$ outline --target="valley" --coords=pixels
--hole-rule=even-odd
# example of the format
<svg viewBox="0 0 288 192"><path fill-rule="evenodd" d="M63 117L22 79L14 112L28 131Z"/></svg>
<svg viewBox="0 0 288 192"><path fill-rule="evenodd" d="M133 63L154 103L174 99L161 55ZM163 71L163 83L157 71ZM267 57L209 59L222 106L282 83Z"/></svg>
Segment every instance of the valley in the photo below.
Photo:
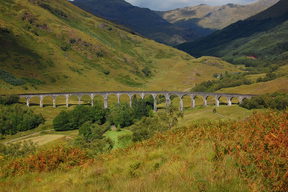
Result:
<svg viewBox="0 0 288 192"><path fill-rule="evenodd" d="M245 192L252 191L283 192L288 191L288 88L287 25L288 5L286 0L260 0L246 5L230 4L215 6L202 4L163 12L138 7L122 0L0 0L0 192L85 191L170 192L221 192L226 191Z"/></svg>

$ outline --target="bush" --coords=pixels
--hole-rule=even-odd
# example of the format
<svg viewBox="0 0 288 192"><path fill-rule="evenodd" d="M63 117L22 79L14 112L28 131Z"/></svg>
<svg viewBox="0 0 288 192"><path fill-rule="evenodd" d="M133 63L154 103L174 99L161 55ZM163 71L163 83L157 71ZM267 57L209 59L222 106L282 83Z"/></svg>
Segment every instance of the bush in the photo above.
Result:
<svg viewBox="0 0 288 192"><path fill-rule="evenodd" d="M37 127L42 123L44 122L42 115L34 114L28 107L16 104L17 105L7 106L1 106L0 104L0 133L3 135L12 135L17 133L18 132L25 131L36 128Z"/></svg>
<svg viewBox="0 0 288 192"><path fill-rule="evenodd" d="M283 110L287 109L288 103L288 94L282 93L275 93L271 94L268 94L254 97L248 100L249 99L244 100L240 106L247 109L256 109L267 108L279 110Z"/></svg>
<svg viewBox="0 0 288 192"><path fill-rule="evenodd" d="M64 147L61 146L47 150L40 151L35 154L32 154L26 157L20 158L12 161L2 168L6 175L7 176L12 175L12 176L26 173L37 172L45 172L54 170L59 168L66 169L70 169L76 166L82 165L89 160L88 155L82 150L78 148Z"/></svg>
<svg viewBox="0 0 288 192"><path fill-rule="evenodd" d="M121 128L129 126L133 124L134 117L132 108L127 104L126 103L124 104L117 104L112 107L111 110L109 117L110 122L116 126Z"/></svg>
<svg viewBox="0 0 288 192"><path fill-rule="evenodd" d="M87 141L91 141L97 139L103 139L103 135L108 129L109 131L110 126L109 124L106 128L103 126L101 126L97 124L90 122L86 122L80 127L79 131L79 135L82 135L85 140Z"/></svg>
<svg viewBox="0 0 288 192"><path fill-rule="evenodd" d="M71 114L71 113L64 111L63 111L59 113L60 114L56 116L53 121L53 126L56 131L58 131L73 130L74 128L74 127L71 122L72 115Z"/></svg>
<svg viewBox="0 0 288 192"><path fill-rule="evenodd" d="M89 122L100 124L100 125L106 122L106 118L108 111L102 107L101 107L97 105L93 107L81 105L79 105L73 110L68 112L66 111L62 111L58 116L57 115L53 121L53 125L55 130L58 131L62 131L79 129L85 122Z"/></svg>
<svg viewBox="0 0 288 192"><path fill-rule="evenodd" d="M12 85L17 86L24 85L25 83L25 81L21 79L16 78L16 77L9 73L5 71L1 70L0 71L0 79L1 79L6 82Z"/></svg>
<svg viewBox="0 0 288 192"><path fill-rule="evenodd" d="M142 70L142 72L145 76L146 77L151 77L152 76L152 72L151 71L148 67L144 67Z"/></svg>
<svg viewBox="0 0 288 192"><path fill-rule="evenodd" d="M287 122L288 116L288 112L270 112L263 114L256 114L252 116L247 120L243 122L238 122L236 126L237 128L231 140L234 140L234 146L230 149L234 154L239 163L239 168L248 178L253 181L249 183L257 182L256 175L261 177L261 181L265 186L267 188L260 191L277 191L281 192L288 191L288 179L287 174L288 166L287 162L288 156L288 150L287 146L288 140L288 126Z"/></svg>
<svg viewBox="0 0 288 192"><path fill-rule="evenodd" d="M7 96L0 96L0 104L7 105L9 105L14 104L19 102L19 96L15 95L9 95Z"/></svg>
<svg viewBox="0 0 288 192"><path fill-rule="evenodd" d="M265 77L261 78L261 77L257 79L257 82L265 82L273 80L277 78L277 75L274 73L267 73Z"/></svg>
<svg viewBox="0 0 288 192"><path fill-rule="evenodd" d="M98 125L100 124L90 122L86 122L80 127L79 132L79 137L75 139L74 144L75 145L88 151L89 154L93 156L93 155L97 155L97 154L109 151L113 148L113 143L111 140L104 137L104 133L108 131L110 128L110 124Z"/></svg>
<svg viewBox="0 0 288 192"><path fill-rule="evenodd" d="M22 156L33 153L36 151L36 145L32 142L22 142L24 143L6 144L0 144L0 154L5 156L9 158L21 157Z"/></svg>
<svg viewBox="0 0 288 192"><path fill-rule="evenodd" d="M160 112L155 115L156 116L150 117L145 117L140 121L136 123L129 128L133 133L133 141L140 141L145 140L151 138L154 134L158 132L162 132L170 129L178 124L178 118L183 117L183 113L179 112L175 107L171 106L169 106L166 112Z"/></svg>
<svg viewBox="0 0 288 192"><path fill-rule="evenodd" d="M243 85L248 85L253 83L249 80L245 78L245 74L237 73L233 74L225 73L220 76L220 79L203 82L195 86L192 90L192 91L197 92L213 92L219 90L223 88L233 87Z"/></svg>
<svg viewBox="0 0 288 192"><path fill-rule="evenodd" d="M81 148L86 150L89 156L93 156L110 151L113 147L113 143L110 139L106 138L100 139L95 139L88 142L85 138L80 136L74 140L74 145Z"/></svg>
<svg viewBox="0 0 288 192"><path fill-rule="evenodd" d="M132 107L135 120L136 119L140 119L145 116L149 116L150 112L153 109L154 101L152 96L144 99L137 99L135 96L133 99Z"/></svg>

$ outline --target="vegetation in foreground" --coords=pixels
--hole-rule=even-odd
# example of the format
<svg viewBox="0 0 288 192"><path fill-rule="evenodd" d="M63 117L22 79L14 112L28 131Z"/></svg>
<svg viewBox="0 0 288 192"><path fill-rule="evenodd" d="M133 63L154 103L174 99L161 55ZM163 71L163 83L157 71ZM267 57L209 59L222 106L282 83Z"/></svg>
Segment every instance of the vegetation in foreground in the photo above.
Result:
<svg viewBox="0 0 288 192"><path fill-rule="evenodd" d="M1 161L1 179L3 191L27 191L31 190L42 191L64 190L75 191L176 191L288 191L287 163L288 159L287 147L288 115L287 111L277 112L271 111L267 113L258 113L242 121L196 122L186 127L174 128L164 133L160 133L145 141L135 143L127 148L101 154L93 158L82 149L61 146L53 149L43 149L38 152L11 160L4 157Z"/></svg>

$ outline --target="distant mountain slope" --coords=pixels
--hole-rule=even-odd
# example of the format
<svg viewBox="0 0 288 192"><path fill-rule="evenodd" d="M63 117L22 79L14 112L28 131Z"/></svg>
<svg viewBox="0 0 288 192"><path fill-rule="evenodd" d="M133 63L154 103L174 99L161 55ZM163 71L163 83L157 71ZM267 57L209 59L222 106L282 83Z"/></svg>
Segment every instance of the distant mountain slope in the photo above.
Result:
<svg viewBox="0 0 288 192"><path fill-rule="evenodd" d="M117 25L94 16L82 10L65 0L8 0L0 2L0 93L44 92L73 91L136 90L142 89L149 90L181 90L186 89L198 82L213 78L213 73L237 70L234 66L216 58L207 58L204 63L181 51L135 35Z"/></svg>
<svg viewBox="0 0 288 192"><path fill-rule="evenodd" d="M254 16L243 21L240 21L210 35L209 36L197 41L183 44L177 47L195 56L210 55L224 57L225 59L234 63L245 64L248 66L256 66L279 62L284 60L288 60L288 1L282 0L270 8Z"/></svg>
<svg viewBox="0 0 288 192"><path fill-rule="evenodd" d="M227 26L240 20L243 20L254 15L261 12L275 4L278 0L260 0L255 3L253 3L246 5L229 4L221 6L211 6L203 4L198 6L181 8L165 12L158 12L163 18L171 23L175 24L179 26L187 28L197 26L208 29L222 29Z"/></svg>
<svg viewBox="0 0 288 192"><path fill-rule="evenodd" d="M130 4L123 0L75 0L71 2L81 8L95 15L125 26L142 35L148 38L156 40L156 41L168 44L173 45L181 43L197 38L197 34L190 31L189 33L183 29L172 24L161 18L160 16L149 9L137 7Z"/></svg>

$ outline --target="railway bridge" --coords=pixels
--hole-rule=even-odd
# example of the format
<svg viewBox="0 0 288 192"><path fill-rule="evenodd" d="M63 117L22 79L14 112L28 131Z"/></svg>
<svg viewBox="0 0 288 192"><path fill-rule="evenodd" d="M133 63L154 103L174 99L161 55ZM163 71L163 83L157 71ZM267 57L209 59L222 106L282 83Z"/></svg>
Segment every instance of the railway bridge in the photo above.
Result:
<svg viewBox="0 0 288 192"><path fill-rule="evenodd" d="M190 96L191 100L191 108L195 108L196 104L195 97L199 97L203 98L204 107L208 105L207 98L212 96L215 100L215 106L219 107L220 103L220 98L222 97L226 98L228 107L232 105L232 99L237 98L240 104L244 99L249 99L256 95L244 94L222 93L193 92L189 92L167 91L111 91L107 92L78 92L56 93L43 93L23 94L19 94L19 98L25 98L27 106L29 107L31 98L35 97L39 97L40 102L38 106L43 107L43 99L46 97L52 97L53 107L56 107L56 98L63 95L66 99L66 107L69 107L69 97L73 96L77 96L79 104L81 104L81 98L87 94L90 98L90 102L92 107L94 104L94 98L98 95L103 96L104 102L104 108L108 108L108 99L109 95L116 95L118 103L120 103L120 99L121 95L128 95L129 101L130 106L132 106L133 96L138 95L143 99L150 94L154 100L154 111L157 111L157 96L161 95L165 97L166 101L166 106L171 105L171 96L177 96L180 100L179 104L179 108L182 112L184 108L183 99L184 96Z"/></svg>

